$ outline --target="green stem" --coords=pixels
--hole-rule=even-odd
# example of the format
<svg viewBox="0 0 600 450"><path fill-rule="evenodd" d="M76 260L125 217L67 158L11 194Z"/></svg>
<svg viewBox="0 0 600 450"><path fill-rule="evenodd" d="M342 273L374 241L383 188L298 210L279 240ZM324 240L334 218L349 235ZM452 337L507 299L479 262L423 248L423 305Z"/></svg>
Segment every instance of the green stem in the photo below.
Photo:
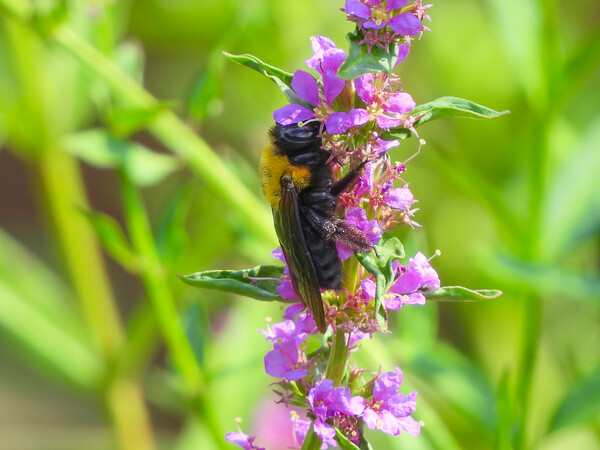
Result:
<svg viewBox="0 0 600 450"><path fill-rule="evenodd" d="M151 132L177 155L187 162L190 166L205 182L212 192L226 203L229 209L239 212L244 219L249 230L262 240L271 243L276 242L271 216L266 203L258 199L239 179L209 146L206 142L199 137L174 114L170 111L163 111L148 127ZM158 104L157 100L132 79L120 70L117 65L103 55L81 38L67 26L63 25L53 32L52 37L57 43L91 71L93 76L105 82L119 98L138 108L152 108Z"/></svg>
<svg viewBox="0 0 600 450"><path fill-rule="evenodd" d="M64 258L68 274L81 302L81 308L91 336L109 366L113 363L124 344L124 333L96 238L84 217L76 208L89 208L78 164L72 157L60 151L45 150L41 152L36 162L45 198L45 206L53 222ZM150 449L154 448L150 422L138 381L130 379L126 381L113 379L107 387L105 400L121 449ZM115 390L121 394L114 395Z"/></svg>
<svg viewBox="0 0 600 450"><path fill-rule="evenodd" d="M314 426L314 421L311 421L311 424L302 445L301 450L317 450L321 449L322 444L322 440L313 432Z"/></svg>
<svg viewBox="0 0 600 450"><path fill-rule="evenodd" d="M345 333L339 329L338 332L333 336L332 345L326 370L326 378L333 380L334 386L340 386L346 370L348 355L348 344Z"/></svg>
<svg viewBox="0 0 600 450"><path fill-rule="evenodd" d="M168 348L173 358L174 365L183 378L187 389L192 396L198 395L204 387L203 377L178 315L176 304L168 285L167 274L160 261L147 215L139 193L124 173L121 174L124 211L128 229L133 244L143 263L141 278L153 307L155 318Z"/></svg>

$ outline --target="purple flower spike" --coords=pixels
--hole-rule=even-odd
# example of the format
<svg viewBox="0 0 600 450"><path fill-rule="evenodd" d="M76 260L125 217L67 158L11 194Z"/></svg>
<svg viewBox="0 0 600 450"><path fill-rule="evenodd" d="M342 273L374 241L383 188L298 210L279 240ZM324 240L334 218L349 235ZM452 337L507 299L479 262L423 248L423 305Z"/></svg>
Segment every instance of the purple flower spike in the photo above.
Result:
<svg viewBox="0 0 600 450"><path fill-rule="evenodd" d="M421 22L416 16L411 13L406 12L393 17L388 24L393 31L399 34L404 35L416 35L420 32L421 28Z"/></svg>

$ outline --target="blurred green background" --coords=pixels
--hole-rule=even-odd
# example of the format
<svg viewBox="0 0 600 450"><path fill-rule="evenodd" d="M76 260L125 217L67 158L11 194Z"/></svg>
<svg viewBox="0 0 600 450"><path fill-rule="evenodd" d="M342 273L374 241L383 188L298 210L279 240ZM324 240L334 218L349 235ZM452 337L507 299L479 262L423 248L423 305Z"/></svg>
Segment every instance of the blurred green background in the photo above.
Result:
<svg viewBox="0 0 600 450"><path fill-rule="evenodd" d="M0 0L0 447L4 449L227 448L222 438L240 415L245 431L259 434L257 443L273 449L286 412L273 412L268 376L263 372L262 357L270 349L256 329L266 327L265 317L280 318L280 306L184 286L175 275L216 268L242 268L275 261L268 254L276 245L267 204L261 200L256 167L274 111L286 99L268 79L225 60L222 51L251 54L293 73L311 54L309 36L325 34L345 49L345 35L352 28L339 10L343 2L256 0L27 1ZM443 284L504 290L502 298L487 303L447 303L405 308L391 319L392 334L378 336L354 356L360 366L387 371L399 364L405 375L403 391L419 390L417 418L427 423L420 438L371 435L375 448L600 448L600 176L600 3L590 0L567 2L535 0L458 0L434 4L431 27L397 70L418 105L449 94L512 113L492 121L450 120L431 123L418 130L427 143L405 175L421 207L415 219L424 227L399 233L409 253L443 251L434 261ZM392 151L392 160L404 160L417 150L414 138Z"/></svg>

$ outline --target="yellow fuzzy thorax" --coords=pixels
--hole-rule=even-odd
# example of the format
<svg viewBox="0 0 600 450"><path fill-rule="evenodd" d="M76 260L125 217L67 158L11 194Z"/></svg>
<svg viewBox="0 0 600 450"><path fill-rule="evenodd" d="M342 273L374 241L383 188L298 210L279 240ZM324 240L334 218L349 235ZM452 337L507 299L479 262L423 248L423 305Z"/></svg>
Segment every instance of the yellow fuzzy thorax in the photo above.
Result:
<svg viewBox="0 0 600 450"><path fill-rule="evenodd" d="M279 209L282 188L280 180L284 176L291 176L296 191L300 191L310 185L310 169L306 166L295 166L291 164L286 156L278 152L274 146L267 146L262 153L260 161L260 179L264 196L271 205L272 209Z"/></svg>

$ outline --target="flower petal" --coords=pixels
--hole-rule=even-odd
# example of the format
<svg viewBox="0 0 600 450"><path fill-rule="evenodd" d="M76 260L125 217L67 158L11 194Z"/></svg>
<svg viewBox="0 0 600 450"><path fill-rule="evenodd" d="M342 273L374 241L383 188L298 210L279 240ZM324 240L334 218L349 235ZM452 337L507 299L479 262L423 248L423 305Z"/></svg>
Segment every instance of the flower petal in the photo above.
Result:
<svg viewBox="0 0 600 450"><path fill-rule="evenodd" d="M352 122L352 126L361 126L368 122L369 118L369 114L365 109L361 108L356 108L348 111L348 116Z"/></svg>
<svg viewBox="0 0 600 450"><path fill-rule="evenodd" d="M354 81L356 92L360 99L368 105L372 103L374 99L374 94L375 90L373 82L373 74L367 73L356 79Z"/></svg>
<svg viewBox="0 0 600 450"><path fill-rule="evenodd" d="M337 77L336 72L331 71L323 72L323 88L327 104L327 105L331 105L334 99L341 93L345 86L345 81Z"/></svg>
<svg viewBox="0 0 600 450"><path fill-rule="evenodd" d="M386 8L390 11L396 10L402 8L408 4L409 0L387 0L386 4Z"/></svg>
<svg viewBox="0 0 600 450"><path fill-rule="evenodd" d="M405 188L399 188L391 189L387 191L384 197L384 203L392 208L402 210L407 212L415 201L414 197L412 193L409 188L403 187Z"/></svg>
<svg viewBox="0 0 600 450"><path fill-rule="evenodd" d="M388 24L385 22L380 22L370 21L366 21L362 26L366 29L376 29L378 30L383 28Z"/></svg>
<svg viewBox="0 0 600 450"><path fill-rule="evenodd" d="M315 117L314 111L305 107L301 105L293 104L290 104L278 109L273 112L273 117L276 122L280 124L285 126L295 124L306 121Z"/></svg>
<svg viewBox="0 0 600 450"><path fill-rule="evenodd" d="M357 0L346 0L344 9L347 13L363 19L367 19L371 17L371 12L370 8L366 5Z"/></svg>
<svg viewBox="0 0 600 450"><path fill-rule="evenodd" d="M386 113L397 114L404 114L410 112L416 105L410 94L403 92L399 92L389 97L384 104L383 109Z"/></svg>
<svg viewBox="0 0 600 450"><path fill-rule="evenodd" d="M307 72L298 69L294 74L292 78L291 86L298 96L312 105L315 106L319 103L319 90L317 82L313 76Z"/></svg>
<svg viewBox="0 0 600 450"><path fill-rule="evenodd" d="M353 249L338 241L336 241L336 247L338 255L339 258L343 261L347 260L349 258L354 255L354 251Z"/></svg>
<svg viewBox="0 0 600 450"><path fill-rule="evenodd" d="M413 13L406 12L395 16L390 20L388 24L393 31L399 34L404 35L416 35L420 32L421 28L421 22Z"/></svg>
<svg viewBox="0 0 600 450"><path fill-rule="evenodd" d="M335 112L330 114L326 120L325 125L327 132L333 135L344 134L352 125L351 120L347 113L343 112Z"/></svg>
<svg viewBox="0 0 600 450"><path fill-rule="evenodd" d="M298 296L295 291L292 283L290 279L284 278L277 288L276 290L281 298L287 300L291 300L298 299Z"/></svg>
<svg viewBox="0 0 600 450"><path fill-rule="evenodd" d="M398 47L398 57L396 61L395 66L396 66L402 62L406 59L410 51L410 46L406 45L403 44Z"/></svg>

